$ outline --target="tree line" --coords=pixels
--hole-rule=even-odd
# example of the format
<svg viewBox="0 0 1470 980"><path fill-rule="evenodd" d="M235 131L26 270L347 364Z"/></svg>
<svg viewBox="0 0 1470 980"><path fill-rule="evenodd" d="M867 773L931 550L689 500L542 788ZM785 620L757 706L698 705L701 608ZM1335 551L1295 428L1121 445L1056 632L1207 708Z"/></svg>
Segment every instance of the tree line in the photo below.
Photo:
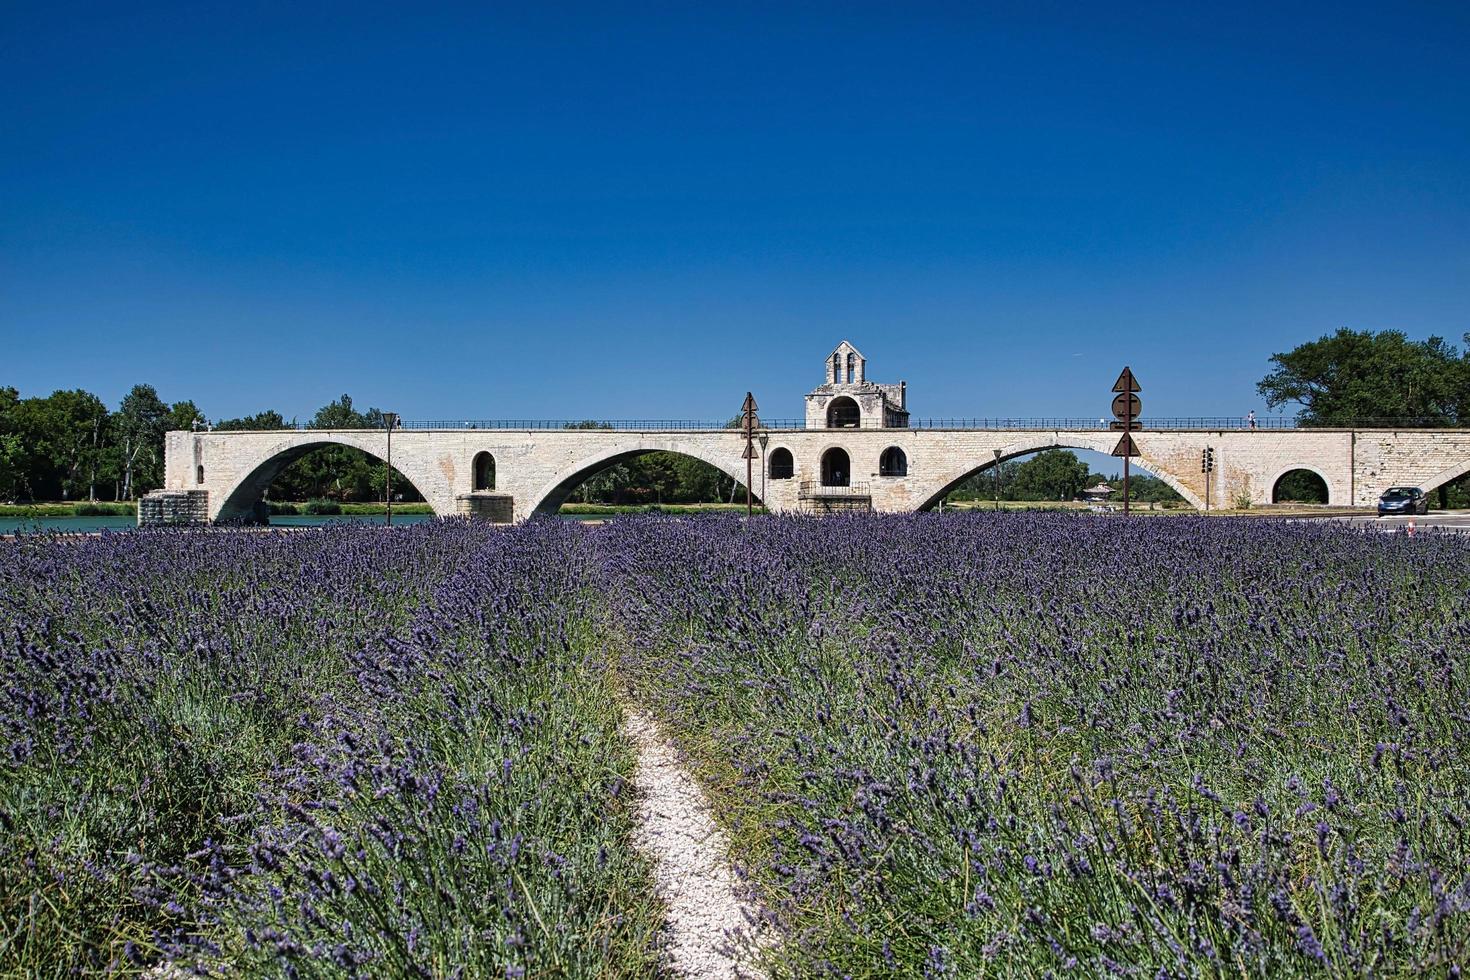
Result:
<svg viewBox="0 0 1470 980"><path fill-rule="evenodd" d="M55 391L51 395L23 398L14 387L0 387L0 501L118 501L134 499L162 485L164 474L164 433L207 426L220 430L268 430L297 426L274 409L210 424L193 400L166 403L151 384L135 385L112 411L96 395L80 389ZM322 499L349 501L382 500L388 468L374 457L353 448L335 446L318 449L287 466L269 488L272 499L291 501ZM306 428L382 428L384 415L376 407L360 412L347 394L316 411ZM395 471L392 487L395 499L420 500L413 486Z"/></svg>
<svg viewBox="0 0 1470 980"><path fill-rule="evenodd" d="M0 387L0 500L127 500L161 484L163 472L163 436L169 429L187 429L204 419L193 401L164 402L152 386L144 384L133 387L113 412L95 395L82 389L56 391L45 397L22 398L14 387Z"/></svg>
<svg viewBox="0 0 1470 980"><path fill-rule="evenodd" d="M999 499L1006 501L1035 502L1076 500L1083 490L1105 483L1116 491L1121 491L1121 474L1107 476L1094 472L1071 450L1053 449L1039 452L1029 458L1006 460L973 474L948 495L948 499L958 501ZM1142 502L1180 502L1183 498L1162 479L1135 470L1130 476L1130 498Z"/></svg>

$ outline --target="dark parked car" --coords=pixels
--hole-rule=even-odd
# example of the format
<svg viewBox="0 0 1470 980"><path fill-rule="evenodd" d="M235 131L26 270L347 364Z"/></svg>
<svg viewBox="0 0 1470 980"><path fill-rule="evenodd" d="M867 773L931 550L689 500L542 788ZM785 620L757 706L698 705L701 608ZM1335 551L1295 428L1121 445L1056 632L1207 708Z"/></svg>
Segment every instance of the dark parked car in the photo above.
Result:
<svg viewBox="0 0 1470 980"><path fill-rule="evenodd" d="M1428 496L1418 487L1392 487L1383 493L1378 503L1378 515L1383 516L1391 514L1428 514Z"/></svg>

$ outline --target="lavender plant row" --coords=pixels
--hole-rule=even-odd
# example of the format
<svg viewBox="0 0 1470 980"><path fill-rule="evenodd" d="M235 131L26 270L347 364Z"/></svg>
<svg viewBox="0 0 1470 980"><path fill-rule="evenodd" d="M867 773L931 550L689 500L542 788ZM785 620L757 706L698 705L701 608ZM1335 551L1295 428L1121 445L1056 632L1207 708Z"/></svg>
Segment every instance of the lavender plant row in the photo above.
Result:
<svg viewBox="0 0 1470 980"><path fill-rule="evenodd" d="M780 940L766 954L774 976L1128 976L1455 975L1470 953L1470 675L1470 541L1448 536L1388 537L1321 525L1182 519L1141 521L1008 514L973 516L632 520L590 530L549 521L509 530L459 523L290 533L153 533L0 543L0 975L137 974L165 961L211 976L658 976L661 915L646 860L631 848L633 754L618 732L620 697L633 696L662 719L704 784Z"/></svg>
<svg viewBox="0 0 1470 980"><path fill-rule="evenodd" d="M29 538L0 543L0 976L135 974L163 961L215 976L647 976L655 969L660 918L646 862L632 850L628 781L635 760L618 735L615 702L594 643L589 539L577 529L549 525L507 532L450 522L385 533L367 528L292 534L126 534L87 540Z"/></svg>
<svg viewBox="0 0 1470 980"><path fill-rule="evenodd" d="M601 571L628 684L666 723L711 791L740 861L783 938L770 964L776 976L1459 976L1470 949L1470 540L1451 536L1389 537L1319 524L1194 519L1138 520L1011 515L615 523L597 535Z"/></svg>

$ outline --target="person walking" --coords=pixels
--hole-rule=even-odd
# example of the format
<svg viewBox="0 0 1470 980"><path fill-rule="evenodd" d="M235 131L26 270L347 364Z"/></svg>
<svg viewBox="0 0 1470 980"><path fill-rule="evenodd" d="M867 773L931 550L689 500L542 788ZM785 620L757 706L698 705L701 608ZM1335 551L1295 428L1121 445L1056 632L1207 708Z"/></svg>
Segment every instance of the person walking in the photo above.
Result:
<svg viewBox="0 0 1470 980"><path fill-rule="evenodd" d="M1246 418L1247 423L1250 430L1257 430L1257 421L1256 416L1253 410L1250 410L1247 415Z"/></svg>

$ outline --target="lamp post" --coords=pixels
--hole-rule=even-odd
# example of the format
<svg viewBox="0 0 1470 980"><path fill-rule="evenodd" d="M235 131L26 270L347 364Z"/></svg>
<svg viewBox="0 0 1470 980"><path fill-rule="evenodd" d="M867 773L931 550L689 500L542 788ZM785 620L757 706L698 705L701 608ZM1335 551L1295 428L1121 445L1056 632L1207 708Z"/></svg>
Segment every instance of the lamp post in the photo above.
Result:
<svg viewBox="0 0 1470 980"><path fill-rule="evenodd" d="M762 495L763 507L766 494L767 465L766 458L766 451L769 439L769 431L762 428L759 432L758 439L761 449L762 471Z"/></svg>
<svg viewBox="0 0 1470 980"><path fill-rule="evenodd" d="M398 421L398 414L389 412L382 414L386 430L386 441L385 504L386 524L391 527L392 517L392 478L391 434Z"/></svg>
<svg viewBox="0 0 1470 980"><path fill-rule="evenodd" d="M995 458L995 467L996 471L995 482L995 508L998 512L1000 508L1000 497L1001 475L1000 467L1002 454L1001 450L997 449L992 451Z"/></svg>

